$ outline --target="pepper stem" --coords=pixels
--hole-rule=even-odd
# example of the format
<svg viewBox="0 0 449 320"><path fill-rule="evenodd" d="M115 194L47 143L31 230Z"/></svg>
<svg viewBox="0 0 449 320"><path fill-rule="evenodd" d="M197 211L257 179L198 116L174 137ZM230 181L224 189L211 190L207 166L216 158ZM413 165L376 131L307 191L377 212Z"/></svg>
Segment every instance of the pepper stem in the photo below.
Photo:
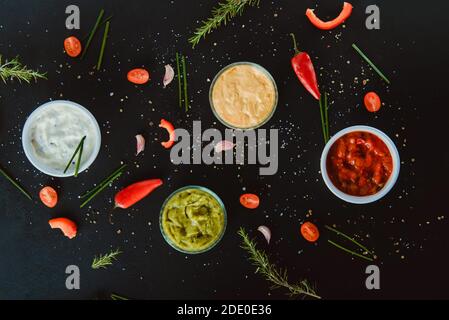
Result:
<svg viewBox="0 0 449 320"><path fill-rule="evenodd" d="M292 33L290 33L291 36L293 40L294 48L296 54L300 53L300 52L297 46L297 43L295 35Z"/></svg>

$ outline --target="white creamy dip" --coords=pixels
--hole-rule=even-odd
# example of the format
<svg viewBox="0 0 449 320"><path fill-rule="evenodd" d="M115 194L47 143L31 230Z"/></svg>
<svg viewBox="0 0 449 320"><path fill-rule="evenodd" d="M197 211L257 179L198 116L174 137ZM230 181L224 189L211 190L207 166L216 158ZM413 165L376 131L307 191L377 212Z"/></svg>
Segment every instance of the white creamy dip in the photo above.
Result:
<svg viewBox="0 0 449 320"><path fill-rule="evenodd" d="M90 158L94 150L98 135L94 124L91 118L80 110L64 103L56 103L45 108L33 119L30 125L29 137L31 144L34 157L42 164L54 170L63 171L83 137L86 136L84 144L81 165ZM73 167L67 172L73 172ZM75 163L77 158L72 162Z"/></svg>

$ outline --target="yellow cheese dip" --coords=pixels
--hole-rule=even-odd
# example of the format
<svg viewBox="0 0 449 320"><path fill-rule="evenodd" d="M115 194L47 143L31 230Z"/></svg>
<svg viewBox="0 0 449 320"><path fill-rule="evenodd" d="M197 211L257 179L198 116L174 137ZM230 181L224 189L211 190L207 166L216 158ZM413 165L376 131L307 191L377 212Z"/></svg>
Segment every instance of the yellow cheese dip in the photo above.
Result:
<svg viewBox="0 0 449 320"><path fill-rule="evenodd" d="M274 81L267 71L261 67L257 65L249 63L236 63L225 68L217 77L212 85L211 94L211 103L215 113L220 120L226 125L238 129L247 129L256 128L267 122L273 113L277 103L277 89Z"/></svg>
<svg viewBox="0 0 449 320"><path fill-rule="evenodd" d="M166 202L162 210L161 217L161 227L163 235L170 244L177 249L184 252L193 253L203 252L216 244L220 239L223 234L225 227L225 215L224 208L220 202L209 192L196 188L185 188L172 195Z"/></svg>

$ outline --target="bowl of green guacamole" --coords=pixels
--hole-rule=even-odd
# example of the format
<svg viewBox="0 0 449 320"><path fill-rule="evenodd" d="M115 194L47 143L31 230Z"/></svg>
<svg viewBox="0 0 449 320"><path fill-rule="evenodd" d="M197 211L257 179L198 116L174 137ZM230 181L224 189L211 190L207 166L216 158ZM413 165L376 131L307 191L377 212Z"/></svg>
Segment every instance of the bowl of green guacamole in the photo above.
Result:
<svg viewBox="0 0 449 320"><path fill-rule="evenodd" d="M227 214L223 203L219 197L212 191L206 188L198 186L187 186L177 190L166 199L161 209L160 218L160 228L163 236L167 243L175 249L183 253L192 254L197 254L206 252L213 248L222 238L226 229L227 219Z"/></svg>

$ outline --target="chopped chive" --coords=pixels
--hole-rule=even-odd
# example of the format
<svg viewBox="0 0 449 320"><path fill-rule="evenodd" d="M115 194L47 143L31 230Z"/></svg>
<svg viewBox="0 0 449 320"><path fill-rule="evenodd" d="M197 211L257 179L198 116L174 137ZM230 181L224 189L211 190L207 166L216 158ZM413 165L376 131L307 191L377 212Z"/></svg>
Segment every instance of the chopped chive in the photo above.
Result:
<svg viewBox="0 0 449 320"><path fill-rule="evenodd" d="M75 169L74 177L78 177L79 170L83 152L85 137L84 137L81 142L80 148L78 153L78 157L76 162Z"/></svg>
<svg viewBox="0 0 449 320"><path fill-rule="evenodd" d="M184 99L186 111L187 112L189 108L188 94L187 83L187 74L186 69L185 56L182 56L183 77L184 83Z"/></svg>
<svg viewBox="0 0 449 320"><path fill-rule="evenodd" d="M360 254L350 250L336 243L331 240L328 240L329 243L342 250L350 254L361 258L373 262L371 261L375 261L373 259Z"/></svg>
<svg viewBox="0 0 449 320"><path fill-rule="evenodd" d="M179 101L179 105L181 109L182 106L182 91L181 76L180 63L179 59L179 55L180 54L176 53L177 72L178 85Z"/></svg>
<svg viewBox="0 0 449 320"><path fill-rule="evenodd" d="M352 46L363 59L364 59L383 80L389 84L390 84L390 81L377 67L362 51L356 44L352 44Z"/></svg>
<svg viewBox="0 0 449 320"><path fill-rule="evenodd" d="M30 200L32 200L32 198L30 194L25 190L11 177L2 169L0 167L0 173L10 182L23 194Z"/></svg>
<svg viewBox="0 0 449 320"><path fill-rule="evenodd" d="M121 166L106 178L101 182L94 188L93 189L88 191L84 194L80 196L81 199L85 198L93 194L94 193L100 188L110 179L127 167L127 164L125 164Z"/></svg>
<svg viewBox="0 0 449 320"><path fill-rule="evenodd" d="M72 162L80 149L82 144L83 144L85 139L86 139L86 136L84 136L81 140L74 152L64 171L64 173L65 175L67 171L72 163Z"/></svg>
<svg viewBox="0 0 449 320"><path fill-rule="evenodd" d="M324 93L324 116L325 120L326 138L326 143L328 142L330 138L329 129L328 109L328 104L327 93Z"/></svg>
<svg viewBox="0 0 449 320"><path fill-rule="evenodd" d="M322 131L325 145L327 143L326 136L325 120L324 115L322 100L322 97L320 97L319 101L320 115L321 117Z"/></svg>
<svg viewBox="0 0 449 320"><path fill-rule="evenodd" d="M97 20L90 34L83 52L81 56L81 58L83 58L87 51L94 36L100 24L102 18L104 14L104 9L101 9L101 10L97 18Z"/></svg>
<svg viewBox="0 0 449 320"><path fill-rule="evenodd" d="M108 36L109 29L110 25L110 21L107 21L106 24L101 47L100 54L98 60L97 67L97 71L100 70L103 59L106 43Z"/></svg>
<svg viewBox="0 0 449 320"><path fill-rule="evenodd" d="M93 190L88 193L87 198L80 206L80 208L82 208L88 204L91 200L101 192L114 181L120 177L124 172L123 169L127 165L123 166L118 170L116 170L116 171L101 182L98 187L93 189Z"/></svg>
<svg viewBox="0 0 449 320"><path fill-rule="evenodd" d="M113 300L129 300L129 299L119 295L115 294L111 294L110 297Z"/></svg>
<svg viewBox="0 0 449 320"><path fill-rule="evenodd" d="M352 242L359 247L368 253L372 255L374 255L373 253L364 246L358 242L354 239L347 235L331 227L326 225L325 228L337 234L338 235L343 237Z"/></svg>

